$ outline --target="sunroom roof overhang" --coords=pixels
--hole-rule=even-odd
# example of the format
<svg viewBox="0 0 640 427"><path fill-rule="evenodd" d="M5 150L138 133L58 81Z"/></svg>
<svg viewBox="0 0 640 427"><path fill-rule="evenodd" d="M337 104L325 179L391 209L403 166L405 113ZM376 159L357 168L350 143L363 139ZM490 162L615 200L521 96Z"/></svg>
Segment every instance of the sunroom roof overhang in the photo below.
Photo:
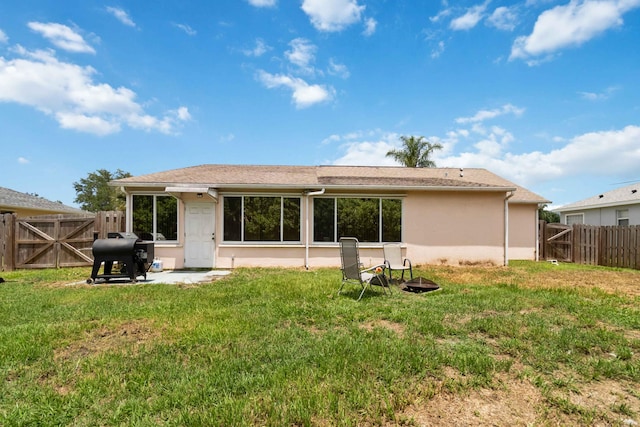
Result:
<svg viewBox="0 0 640 427"><path fill-rule="evenodd" d="M165 187L165 192L169 194L178 199L182 199L185 194L195 194L197 198L206 198L212 200L217 201L218 197L218 191L215 189L210 187L192 186L173 186L171 187Z"/></svg>

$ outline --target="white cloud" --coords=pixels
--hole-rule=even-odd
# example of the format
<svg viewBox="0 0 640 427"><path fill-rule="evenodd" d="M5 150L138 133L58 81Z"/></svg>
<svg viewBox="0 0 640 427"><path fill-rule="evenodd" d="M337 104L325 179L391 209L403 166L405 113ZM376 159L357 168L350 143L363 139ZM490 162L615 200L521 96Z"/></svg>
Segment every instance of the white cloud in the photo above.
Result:
<svg viewBox="0 0 640 427"><path fill-rule="evenodd" d="M221 136L218 140L222 143L228 143L232 142L235 138L235 134L231 133L229 133L229 134Z"/></svg>
<svg viewBox="0 0 640 427"><path fill-rule="evenodd" d="M328 137L324 139L321 143L322 145L326 145L330 144L334 142L339 142L341 139L340 135L334 134L333 134Z"/></svg>
<svg viewBox="0 0 640 427"><path fill-rule="evenodd" d="M335 62L333 58L332 57L329 61L329 66L328 73L331 75L337 76L341 78L345 79L350 77L350 73L346 65Z"/></svg>
<svg viewBox="0 0 640 427"><path fill-rule="evenodd" d="M392 158L386 157L386 153L395 147L386 141L364 141L366 142L350 143L342 147L345 151L344 155L333 162L334 165L353 165L357 166L364 165L389 166L396 166L398 165Z"/></svg>
<svg viewBox="0 0 640 427"><path fill-rule="evenodd" d="M480 20L484 17L488 4L490 0L486 0L485 3L468 8L465 14L457 18L453 19L450 23L450 28L453 30L468 30L476 26Z"/></svg>
<svg viewBox="0 0 640 427"><path fill-rule="evenodd" d="M310 43L310 41L304 38L295 38L289 44L292 48L285 52L285 57L293 64L300 68L300 70L309 73L313 73L313 66L311 65L315 60L315 54L317 50L316 46Z"/></svg>
<svg viewBox="0 0 640 427"><path fill-rule="evenodd" d="M503 7L505 6L496 8L492 14L487 18L487 23L492 26L501 30L510 31L514 31L518 18L515 7Z"/></svg>
<svg viewBox="0 0 640 427"><path fill-rule="evenodd" d="M342 30L350 25L360 21L361 15L366 6L360 6L356 0L303 0L301 8L309 17L314 27L320 31L334 32Z"/></svg>
<svg viewBox="0 0 640 427"><path fill-rule="evenodd" d="M377 22L375 19L371 18L367 18L365 21L365 29L363 32L364 35L368 37L374 34L376 30L377 26Z"/></svg>
<svg viewBox="0 0 640 427"><path fill-rule="evenodd" d="M444 41L439 41L435 48L432 51L430 56L434 59L440 57L444 51L445 50L445 46Z"/></svg>
<svg viewBox="0 0 640 427"><path fill-rule="evenodd" d="M121 131L121 126L119 122L112 122L105 118L98 116L92 116L85 114L80 114L68 111L55 112L56 119L62 128L103 136Z"/></svg>
<svg viewBox="0 0 640 427"><path fill-rule="evenodd" d="M20 57L10 60L0 57L0 102L13 102L30 106L56 119L62 128L101 135L111 134L119 131L123 125L148 131L158 131L169 134L175 132L177 124L190 118L188 111L184 106L161 117L149 116L135 99L137 95L131 90L124 87L115 88L105 83L98 83L93 80L96 70L88 66L83 67L72 63L59 61L52 51L29 51L19 46L14 50Z"/></svg>
<svg viewBox="0 0 640 427"><path fill-rule="evenodd" d="M251 49L242 50L246 56L255 57L259 57L263 55L267 52L272 49L270 46L265 43L262 39L258 38L255 42L255 46Z"/></svg>
<svg viewBox="0 0 640 427"><path fill-rule="evenodd" d="M188 25L184 24L175 23L174 26L180 29L190 36L194 36L197 35L197 31Z"/></svg>
<svg viewBox="0 0 640 427"><path fill-rule="evenodd" d="M635 173L640 159L640 148L637 143L640 138L640 126L628 126L620 130L592 132L577 136L568 141L563 147L545 153L540 151L518 154L507 152L496 156L485 151L465 152L450 157L438 159L438 165L460 167L482 167L521 185L527 186L547 181L579 175L586 172L596 175Z"/></svg>
<svg viewBox="0 0 640 427"><path fill-rule="evenodd" d="M392 158L385 156L389 150L400 147L399 134L391 132L386 132L376 129L377 130L351 132L343 135L334 134L325 139L322 143L327 144L340 143L339 150L343 154L339 157L329 163L336 165L356 165L397 166L397 164Z"/></svg>
<svg viewBox="0 0 640 427"><path fill-rule="evenodd" d="M608 88L603 92L596 93L594 92L579 92L579 95L584 99L591 101L605 100L610 98L613 94L615 92L620 88L613 86Z"/></svg>
<svg viewBox="0 0 640 427"><path fill-rule="evenodd" d="M135 23L123 9L114 7L106 7L106 11L110 13L111 14L123 24L127 26L133 27L137 27Z"/></svg>
<svg viewBox="0 0 640 427"><path fill-rule="evenodd" d="M451 9L447 8L442 10L436 15L428 18L430 21L434 23L440 22L443 19L451 15L452 11Z"/></svg>
<svg viewBox="0 0 640 427"><path fill-rule="evenodd" d="M80 53L95 53L95 50L84 40L82 36L69 27L65 25L54 23L28 22L28 27L32 30L40 34L47 39L54 45L60 48L71 52Z"/></svg>
<svg viewBox="0 0 640 427"><path fill-rule="evenodd" d="M256 7L273 7L276 5L277 1L275 0L248 0L248 3Z"/></svg>
<svg viewBox="0 0 640 427"><path fill-rule="evenodd" d="M297 108L306 108L319 103L330 101L334 95L334 90L321 85L311 85L302 79L286 75L278 74L276 75L260 70L256 77L264 86L270 89L281 87L286 87L292 91L292 99Z"/></svg>
<svg viewBox="0 0 640 427"><path fill-rule="evenodd" d="M501 107L496 109L490 110L481 110L477 112L474 116L470 117L461 117L456 119L455 121L460 124L473 123L477 123L482 122L486 120L492 119L502 115L509 114L513 114L519 117L524 112L524 108L519 108L511 104L506 104Z"/></svg>
<svg viewBox="0 0 640 427"><path fill-rule="evenodd" d="M0 43L5 44L3 43L8 43L9 38L8 37L5 32L1 29L0 30Z"/></svg>
<svg viewBox="0 0 640 427"><path fill-rule="evenodd" d="M485 168L496 174L526 187L549 181L577 176L588 172L595 175L626 174L637 174L637 166L640 161L640 148L637 143L640 138L640 126L628 126L619 130L592 132L576 136L565 142L564 146L547 152L537 151L515 154L505 149L514 140L513 135L504 129L497 127L491 129L489 135L477 141L470 150L454 153L453 148L462 134L456 131L448 133L446 138L428 137L429 142L437 142L443 145L443 149L435 152L433 159L439 167ZM388 149L399 147L397 134L383 134L381 131L377 137L368 137L361 134L352 139L333 134L324 142L329 143L343 142L341 149L345 152L331 163L341 165L396 165L393 161L385 156Z"/></svg>
<svg viewBox="0 0 640 427"><path fill-rule="evenodd" d="M183 107L180 107L176 110L170 111L170 113L174 114L176 118L180 121L188 121L192 118L189 111L187 107L181 106Z"/></svg>
<svg viewBox="0 0 640 427"><path fill-rule="evenodd" d="M19 157L17 160L19 164L29 164L30 162L27 158L23 157Z"/></svg>
<svg viewBox="0 0 640 427"><path fill-rule="evenodd" d="M477 150L479 155L484 156L495 157L500 156L503 152L514 139L513 135L509 132L502 128L495 126L487 132L482 132L482 134L486 134L485 138L474 144L474 146Z"/></svg>
<svg viewBox="0 0 640 427"><path fill-rule="evenodd" d="M571 0L569 4L558 6L543 12L538 18L530 35L517 37L513 44L510 59L524 59L541 55L549 55L563 48L580 45L611 28L623 25L622 15L632 9L640 6L640 0Z"/></svg>

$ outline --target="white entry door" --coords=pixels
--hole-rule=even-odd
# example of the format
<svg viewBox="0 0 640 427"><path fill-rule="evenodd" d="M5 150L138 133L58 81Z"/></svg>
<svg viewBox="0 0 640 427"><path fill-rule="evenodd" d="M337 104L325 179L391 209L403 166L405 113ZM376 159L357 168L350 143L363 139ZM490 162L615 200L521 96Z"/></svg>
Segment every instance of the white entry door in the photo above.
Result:
<svg viewBox="0 0 640 427"><path fill-rule="evenodd" d="M186 204L185 229L185 267L192 268L213 268L215 265L214 253L215 241L215 204L207 202L190 202Z"/></svg>

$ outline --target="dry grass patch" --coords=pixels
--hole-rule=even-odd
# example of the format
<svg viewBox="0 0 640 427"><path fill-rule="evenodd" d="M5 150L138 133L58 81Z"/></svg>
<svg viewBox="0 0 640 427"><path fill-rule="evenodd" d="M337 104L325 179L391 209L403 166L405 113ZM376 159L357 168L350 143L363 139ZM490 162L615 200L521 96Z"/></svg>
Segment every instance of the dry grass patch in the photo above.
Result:
<svg viewBox="0 0 640 427"><path fill-rule="evenodd" d="M608 293L617 293L632 296L640 296L640 272L633 270L618 270L601 268L588 270L576 268L565 269L557 266L549 269L533 272L515 265L507 267L439 267L433 270L440 277L448 282L463 285L495 285L500 284L515 285L538 289L551 289L564 288L580 290L596 288Z"/></svg>
<svg viewBox="0 0 640 427"><path fill-rule="evenodd" d="M432 426L526 426L540 424L547 415L541 410L544 406L544 398L539 390L526 379L516 379L513 374L496 374L496 386L492 388L474 389L464 392L452 392L447 390L447 383L451 381L463 381L464 377L450 369L445 371L446 378L436 383L435 392L431 398L417 400L397 415L395 425Z"/></svg>
<svg viewBox="0 0 640 427"><path fill-rule="evenodd" d="M417 399L396 415L396 420L386 425L429 426L507 426L560 425L593 426L634 425L634 417L640 414L640 397L633 392L633 385L610 380L584 384L574 389L561 392L553 391L553 400L564 401L573 406L572 411L549 405L549 398L526 377L519 376L519 369L513 369L508 373L499 373L495 375L493 387L462 391L458 390L452 391L448 389L450 382L464 382L464 377L451 369L446 369L444 380L439 380L427 397ZM585 413L591 413L590 417L585 417Z"/></svg>
<svg viewBox="0 0 640 427"><path fill-rule="evenodd" d="M382 319L372 322L368 322L363 324L359 326L360 328L370 332L377 328L381 328L389 330L395 332L398 336L403 336L405 331L405 326L401 324Z"/></svg>
<svg viewBox="0 0 640 427"><path fill-rule="evenodd" d="M567 397L570 402L580 408L584 408L588 410L592 410L599 415L603 422L620 422L640 414L640 398L633 394L635 385L622 381L604 380L591 382L587 384L580 385L577 392L570 393Z"/></svg>
<svg viewBox="0 0 640 427"><path fill-rule="evenodd" d="M135 321L130 321L115 325L106 325L85 332L81 338L72 342L63 348L56 350L54 354L54 360L60 362L74 360L98 355L114 351L121 352L125 349L130 350L134 356L143 345L157 341L162 337L162 331L157 328L150 320L144 319L140 319Z"/></svg>

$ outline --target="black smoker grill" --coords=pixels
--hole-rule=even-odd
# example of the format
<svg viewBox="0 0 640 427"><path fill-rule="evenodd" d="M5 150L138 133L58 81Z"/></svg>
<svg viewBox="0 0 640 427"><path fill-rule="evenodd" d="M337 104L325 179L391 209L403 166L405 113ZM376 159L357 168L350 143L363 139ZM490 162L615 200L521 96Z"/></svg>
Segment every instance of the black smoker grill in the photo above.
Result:
<svg viewBox="0 0 640 427"><path fill-rule="evenodd" d="M133 282L137 282L137 277L142 276L146 279L146 274L154 257L154 243L149 241L143 241L132 233L109 233L107 239L96 239L93 244L92 251L94 258L94 262L91 276L87 281L88 284L95 283L96 279L103 279L107 281L111 279L122 278L128 279ZM104 264L104 269L103 274L98 274L102 264ZM114 263L117 263L117 265L114 272Z"/></svg>

